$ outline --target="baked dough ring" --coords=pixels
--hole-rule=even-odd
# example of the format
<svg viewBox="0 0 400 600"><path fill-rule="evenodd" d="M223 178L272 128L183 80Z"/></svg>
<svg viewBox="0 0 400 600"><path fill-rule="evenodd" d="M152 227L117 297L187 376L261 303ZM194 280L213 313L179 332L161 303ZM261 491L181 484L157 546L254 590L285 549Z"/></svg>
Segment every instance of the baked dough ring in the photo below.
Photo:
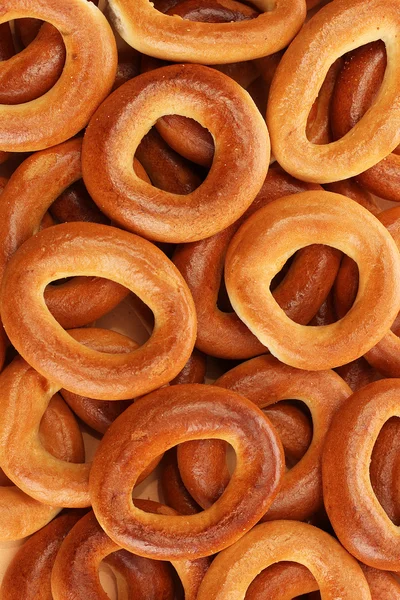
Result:
<svg viewBox="0 0 400 600"><path fill-rule="evenodd" d="M377 205L376 201L371 194L361 187L352 179L349 179L324 185L325 190L343 195L354 200L369 211L376 216L381 212L381 208Z"/></svg>
<svg viewBox="0 0 400 600"><path fill-rule="evenodd" d="M226 443L219 440L202 440L187 442L179 445L178 451L179 459L179 469L175 451L173 460L168 456L162 476L162 489L168 504L183 514L193 514L200 511L200 506L207 508L215 502L222 494L229 483L231 477L226 460ZM263 413L268 417L278 434L284 449L286 464L289 467L297 463L306 453L312 440L312 427L307 417L295 406L283 402L267 407ZM200 505L191 496L188 489L193 493ZM181 472L185 475L185 485L182 479Z"/></svg>
<svg viewBox="0 0 400 600"><path fill-rule="evenodd" d="M213 161L214 149L213 139L209 131L201 126L197 121L176 115L168 115L158 120L155 126L169 146L186 158L209 169ZM181 2L175 2L173 7L167 7L167 14L172 15L176 14L186 20L211 23L226 23L247 20L257 17L260 13L252 8L234 0L208 0L199 3L198 0L185 0ZM259 72L253 61L222 65L217 68L231 77L246 89L253 80L258 76ZM142 59L142 71L163 66L167 63L150 57Z"/></svg>
<svg viewBox="0 0 400 600"><path fill-rule="evenodd" d="M70 185L81 178L81 152L82 140L77 138L35 154L24 161L11 177L2 195L0 206L0 282L3 276L6 265L11 257L23 243L38 231L43 217L55 199ZM68 328L84 326L94 321L110 311L127 296L128 290L111 281L97 278L82 278L78 277L58 286L49 286L45 292L45 299L51 313L62 326Z"/></svg>
<svg viewBox="0 0 400 600"><path fill-rule="evenodd" d="M366 564L375 568L392 571L400 570L400 530L390 519L379 502L373 490L370 478L370 464L372 451L380 431L387 420L394 416L399 417L400 379L387 379L372 383L355 393L336 415L326 440L323 461L323 475L324 501L327 513L337 536L341 542L353 555Z"/></svg>
<svg viewBox="0 0 400 600"><path fill-rule="evenodd" d="M112 88L117 67L117 53L115 40L111 28L101 11L91 3L78 0L68 0L68 11L63 3L47 0L3 0L0 12L0 23L24 17L32 17L49 22L62 33L66 49L66 59L63 71L58 81L48 92L39 98L26 103L15 105L0 105L0 149L4 151L30 152L58 144L78 133L88 122L93 113Z"/></svg>
<svg viewBox="0 0 400 600"><path fill-rule="evenodd" d="M151 243L130 233L107 226L89 223L66 223L44 230L27 240L10 260L3 279L1 315L7 335L19 352L39 373L67 390L91 398L109 400L130 399L142 395L167 383L179 373L186 363L193 349L196 332L196 316L192 298L183 278L165 255ZM95 276L110 278L131 290L150 307L155 316L155 326L152 336L144 345L128 354L106 354L84 347L68 335L50 314L43 300L44 289L52 280L73 275Z"/></svg>
<svg viewBox="0 0 400 600"><path fill-rule="evenodd" d="M269 421L254 404L234 392L200 384L187 384L160 389L141 399L123 413L110 427L97 450L91 470L90 489L93 509L101 526L116 543L134 553L159 560L192 559L211 555L233 543L255 524L271 504L278 491L283 471L283 450L276 433ZM139 476L153 459L177 444L194 439L215 438L223 439L232 445L237 455L237 466L224 495L211 507L199 514L182 517L149 515L133 506L132 492Z"/></svg>
<svg viewBox="0 0 400 600"><path fill-rule="evenodd" d="M14 52L15 52L14 47L11 30L9 24L10 23L2 23L0 26L0 61L4 61L13 56ZM0 151L0 164L6 161L9 157L9 153Z"/></svg>
<svg viewBox="0 0 400 600"><path fill-rule="evenodd" d="M177 243L194 241L208 237L226 228L244 213L259 191L267 173L269 158L269 138L264 120L248 94L230 78L213 69L197 65L171 65L139 76L120 87L103 103L92 118L84 136L82 162L84 180L90 194L101 210L122 227L153 240ZM184 196L161 191L140 180L132 168L132 157L144 136L159 118L170 113L193 117L209 129L215 138L216 148L215 160L206 180L198 189Z"/></svg>
<svg viewBox="0 0 400 600"><path fill-rule="evenodd" d="M225 278L228 294L233 307L240 318L258 338L280 361L295 367L308 370L321 370L341 366L363 355L382 339L392 324L399 310L400 296L400 256L394 241L384 226L364 208L343 196L327 192L308 191L297 195L295 203L290 196L279 199L256 212L239 228L228 249L225 266ZM295 251L312 243L325 244L339 249L357 262L360 272L360 284L356 301L349 313L336 323L321 327L308 327L296 324L287 317L274 300L269 288L271 280Z"/></svg>
<svg viewBox="0 0 400 600"><path fill-rule="evenodd" d="M10 485L10 480L1 482L0 493L0 541L18 540L34 533L43 527L60 512L61 507L45 505L29 496L20 489L14 485ZM82 436L77 423L71 412L60 396L55 395L51 400L40 424L39 435L44 448L55 457L61 460L76 462L84 460L84 448ZM4 473L0 471L2 480L8 479ZM25 454L22 461L27 459Z"/></svg>
<svg viewBox="0 0 400 600"><path fill-rule="evenodd" d="M199 504L204 508L211 506L223 493L230 481L230 474L226 459L226 443L219 440L202 440L183 443L178 446L179 469L175 452L173 457L167 455L161 483L163 492L168 504L183 514L193 514L200 511ZM309 420L300 409L286 402L280 402L263 409L264 413L270 420L281 440L285 455L286 464L288 468L292 467L301 460L308 450L313 437L312 426ZM318 503L318 476L317 481L313 482L314 476L318 466L314 465L313 472L306 477L310 486L303 486L302 495L307 496L310 489L317 497L306 499L306 503ZM290 482L290 477L283 480L283 485L287 491L300 488L294 481L294 487ZM313 445L311 460L305 459L309 466L318 455L318 442ZM292 500L288 498L285 505L293 504ZM252 364L262 364L260 360ZM323 425L318 434L320 438ZM181 474L185 477L184 485ZM301 510L305 510L303 502ZM255 390L256 396L259 390ZM277 502L273 502L276 508Z"/></svg>
<svg viewBox="0 0 400 600"><path fill-rule="evenodd" d="M336 540L326 533L310 525L294 521L274 521L257 526L234 545L220 553L214 560L201 584L197 600L244 600L248 587L254 578L264 569L275 563L282 561L292 561L306 566L314 576L319 586L322 600L371 600L369 587L361 569L357 562Z"/></svg>
<svg viewBox="0 0 400 600"><path fill-rule="evenodd" d="M363 0L336 0L323 8L306 24L287 50L279 65L271 87L267 113L267 122L271 137L272 150L278 162L286 171L303 180L320 183L328 183L355 176L376 164L396 148L400 141L398 91L400 87L400 48L396 38L400 33L400 15L397 1L373 0L367 3ZM315 145L308 140L306 134L306 123L311 108L330 66L337 58L359 46L382 38L386 45L388 58L388 66L383 84L373 105L367 113L345 137L331 144Z"/></svg>
<svg viewBox="0 0 400 600"><path fill-rule="evenodd" d="M212 64L223 64L255 59L275 52L287 46L299 30L306 16L305 0L276 0L272 3L268 0L254 0L253 5L264 14L252 20L232 23L203 23L187 21L177 17L168 16L156 10L149 0L137 0L133 3L128 0L109 0L109 15L118 32L126 42L144 54L170 61Z"/></svg>

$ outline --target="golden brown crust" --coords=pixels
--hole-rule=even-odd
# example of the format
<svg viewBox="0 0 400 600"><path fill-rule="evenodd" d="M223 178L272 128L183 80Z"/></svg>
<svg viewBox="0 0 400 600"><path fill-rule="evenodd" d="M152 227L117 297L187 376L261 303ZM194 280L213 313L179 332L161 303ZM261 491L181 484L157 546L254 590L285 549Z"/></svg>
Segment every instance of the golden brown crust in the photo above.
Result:
<svg viewBox="0 0 400 600"><path fill-rule="evenodd" d="M109 219L103 215L96 205L90 197L85 187L82 179L79 179L62 192L51 205L49 210L52 216L60 223L64 222L79 221L92 222L105 224L109 224Z"/></svg>
<svg viewBox="0 0 400 600"><path fill-rule="evenodd" d="M117 55L115 39L110 26L102 13L91 3L78 0L69 0L69 11L56 0L43 0L36 2L21 0L5 0L2 4L0 15L0 23L23 17L32 17L48 21L62 33L66 51L66 59L64 68L58 81L44 96L26 103L12 106L4 105L0 107L0 150L22 152L38 150L58 144L78 133L87 123L95 110L110 91L114 80L117 66Z"/></svg>
<svg viewBox="0 0 400 600"><path fill-rule="evenodd" d="M90 485L93 509L102 527L113 540L127 549L143 556L165 560L202 557L213 554L237 540L256 523L271 503L278 491L283 469L283 450L273 428L262 412L246 399L233 392L212 386L188 384L160 389L137 402L114 422L101 442L92 466ZM132 491L140 474L154 458L175 445L190 440L212 437L223 438L233 446L238 456L238 463L230 484L219 501L204 512L183 517L154 517L136 509L132 503ZM250 488L254 491L250 496L247 492Z"/></svg>
<svg viewBox="0 0 400 600"><path fill-rule="evenodd" d="M6 60L12 57L15 51L13 41L12 35L9 23L2 23L0 26L0 61ZM7 160L9 156L9 153L0 151L0 165Z"/></svg>
<svg viewBox="0 0 400 600"><path fill-rule="evenodd" d="M175 464L170 462L168 472L173 480L166 482L167 473L163 478L163 491L167 490L168 497L174 502L172 506L182 513L192 514L200 510L195 502L194 497L202 508L207 508L219 499L229 483L230 479L230 473L226 461L226 454L227 444L219 440L199 440L180 444L177 450L178 465L175 472ZM304 455L308 449L312 438L312 429L309 421L305 415L296 407L280 402L275 405L267 407L264 412L271 422L280 438L285 454L286 463L288 467L295 465ZM183 506L186 510L179 510L178 506Z"/></svg>
<svg viewBox="0 0 400 600"><path fill-rule="evenodd" d="M380 378L379 373L366 361L364 357L362 357L347 364L337 368L336 371L349 386L352 390L354 392L368 384Z"/></svg>
<svg viewBox="0 0 400 600"><path fill-rule="evenodd" d="M156 124L157 129L169 146L186 158L210 169L213 160L214 152L214 144L213 139L209 131L201 126L197 121L176 115L168 115L158 120ZM233 22L246 20L257 17L260 13L247 6L234 0L207 0L200 3L196 0L187 0L175 3L173 7L165 6L167 10L161 11L169 15L176 15L190 21L214 23L219 22ZM257 77L258 71L253 62L244 62L225 65L214 66L232 78L245 88ZM166 65L165 61L154 61L154 59L143 57L141 65L145 69Z"/></svg>
<svg viewBox="0 0 400 600"><path fill-rule="evenodd" d="M341 366L361 356L382 339L397 315L400 295L400 256L393 238L377 219L361 206L343 196L329 192L308 191L297 195L295 204L290 196L280 199L260 209L243 224L233 239L228 249L225 266L225 279L230 301L237 314L278 359L286 363L301 369L320 370ZM306 327L292 322L277 305L269 289L270 282L291 255L300 248L315 243L325 244L340 250L358 262L362 284L356 302L349 313L340 321L323 327Z"/></svg>
<svg viewBox="0 0 400 600"><path fill-rule="evenodd" d="M4 470L11 480L32 497L48 505L55 504L67 507L84 507L90 505L88 490L89 464L74 464L84 462L84 449L82 445L77 453L74 449L74 440L70 441L68 447L64 448L69 440L65 436L59 414L62 409L72 419L70 411L60 397L61 406L57 413L51 412L51 427L47 426L42 435L38 436L39 426L47 412L50 399L60 387L45 379L20 358L16 358L1 375L2 391L2 405L0 441L0 454ZM112 354L131 352L137 348L137 343L113 331L91 328L69 331L72 337L93 350ZM141 476L142 480L155 467L158 461L153 461ZM47 433L46 439L51 439L53 443L43 443L43 437ZM26 394L30 400L29 404L22 401ZM93 424L98 424L99 419L98 415ZM99 424L104 426L104 414L103 419ZM57 450L61 445L63 453ZM86 404L91 402L86 398Z"/></svg>
<svg viewBox="0 0 400 600"><path fill-rule="evenodd" d="M309 569L297 563L291 562L280 562L262 571L253 581L249 587L244 600L261 600L267 598L270 600L291 600L297 596L319 590L318 584Z"/></svg>
<svg viewBox="0 0 400 600"><path fill-rule="evenodd" d="M244 600L248 586L260 571L279 561L292 561L303 565L309 569L316 580L324 600L334 600L340 598L344 600L371 600L369 587L361 569L354 558L343 549L337 541L326 533L310 525L293 521L275 521L257 526L234 545L220 553L218 557L214 560L203 581L198 594L198 600L229 600L233 598Z"/></svg>
<svg viewBox="0 0 400 600"><path fill-rule="evenodd" d="M378 206L375 199L365 190L361 187L352 179L348 179L324 185L324 189L336 193L349 197L357 202L376 216L382 211Z"/></svg>
<svg viewBox="0 0 400 600"><path fill-rule="evenodd" d="M89 223L66 223L42 231L29 239L10 260L3 281L3 301L1 314L6 332L13 344L38 372L72 392L95 399L116 400L130 399L142 395L167 383L177 375L186 363L193 349L196 332L196 314L189 290L179 272L164 254L149 242L132 234L107 226ZM136 293L153 311L156 325L153 334L146 344L128 354L111 355L86 348L66 333L50 314L43 301L44 289L53 279L77 275L109 278Z"/></svg>
<svg viewBox="0 0 400 600"><path fill-rule="evenodd" d="M400 139L397 124L399 118L398 91L400 85L399 50L396 40L400 27L400 20L397 2L388 2L384 0L373 0L367 4L362 0L335 0L320 10L303 28L281 60L271 87L267 112L267 120L274 155L284 169L298 178L319 183L327 183L355 176L372 166L391 152L399 143ZM350 133L338 141L320 146L312 144L306 137L306 124L311 107L331 64L346 52L376 39L383 39L387 47L390 76L386 77L379 93L371 109L356 125Z"/></svg>
<svg viewBox="0 0 400 600"><path fill-rule="evenodd" d="M198 65L172 65L142 75L124 84L104 102L92 118L84 137L82 160L84 180L89 192L102 211L120 226L153 240L177 243L193 241L211 236L228 226L243 214L259 191L268 169L269 153L268 133L263 119L247 93L235 82L217 71ZM210 130L215 139L217 155L207 179L198 189L184 196L158 190L139 180L132 169L132 156L144 136L157 119L170 112L192 117Z"/></svg>
<svg viewBox="0 0 400 600"><path fill-rule="evenodd" d="M281 562L267 568L256 577L249 587L246 596L246 600L264 600L266 597L269 600L291 600L295 596L306 594L319 591L318 585L315 579L309 570L303 566L299 564L287 562ZM394 576L390 573L382 571L360 564L362 570L369 586L372 600L398 600L400 597L400 585ZM315 598L320 598L319 592ZM307 597L314 598L313 594Z"/></svg>
<svg viewBox="0 0 400 600"><path fill-rule="evenodd" d="M393 574L369 567L366 565L360 564L370 588L371 596L372 600L400 600L400 584Z"/></svg>
<svg viewBox="0 0 400 600"><path fill-rule="evenodd" d="M301 27L306 15L306 8L304 0L276 0L273 4L266 0L254 0L253 5L263 13L254 20L229 23L203 23L186 21L178 17L167 16L158 11L146 0L139 0L133 4L126 0L111 0L109 13L115 27L126 42L145 54L173 61L212 64L230 63L253 59L273 53L285 47L293 38Z"/></svg>
<svg viewBox="0 0 400 600"><path fill-rule="evenodd" d="M399 416L400 381L395 379L373 382L352 395L337 414L327 437L323 461L323 482L325 507L336 534L341 542L353 555L366 564L379 569L399 571L399 530L392 522L379 502L372 488L369 469L372 451L377 438L383 426L390 417Z"/></svg>
<svg viewBox="0 0 400 600"><path fill-rule="evenodd" d="M10 479L23 491L44 504L52 506L82 507L91 505L88 490L88 480L90 465L73 463L54 456L44 447L38 435L40 422L52 397L58 391L59 386L52 384L41 376L21 358L16 358L1 374L2 400L0 443L0 452L2 468Z"/></svg>
<svg viewBox="0 0 400 600"><path fill-rule="evenodd" d="M315 144L329 144L332 140L332 136L330 118L332 96L334 89L337 77L342 65L342 59L338 58L330 67L316 99L315 100L307 120L306 132L308 140Z"/></svg>
<svg viewBox="0 0 400 600"><path fill-rule="evenodd" d="M204 383L206 372L206 356L201 352L196 349L194 349L186 364L180 372L170 383L172 385L177 385L191 383Z"/></svg>

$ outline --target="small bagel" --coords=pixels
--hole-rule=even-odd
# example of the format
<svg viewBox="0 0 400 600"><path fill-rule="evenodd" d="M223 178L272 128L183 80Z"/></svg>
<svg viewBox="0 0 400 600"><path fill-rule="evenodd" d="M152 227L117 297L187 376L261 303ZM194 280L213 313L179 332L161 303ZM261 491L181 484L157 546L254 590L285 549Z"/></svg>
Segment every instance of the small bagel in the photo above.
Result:
<svg viewBox="0 0 400 600"><path fill-rule="evenodd" d="M336 0L325 6L306 24L285 53L279 65L271 87L267 112L267 122L271 137L272 150L279 164L292 175L306 181L321 183L329 183L355 176L376 164L396 148L400 141L399 127L400 111L398 100L398 90L400 86L400 49L396 40L400 30L400 17L397 1L373 0L367 3L362 0ZM314 144L307 139L306 126L309 113L330 66L342 55L359 46L382 38L386 45L388 58L388 69L382 86L371 108L347 135L333 143L321 145Z"/></svg>
<svg viewBox="0 0 400 600"><path fill-rule="evenodd" d="M10 20L25 17L31 17L49 22L62 33L66 51L65 65L60 77L53 87L44 95L32 101L15 105L0 105L0 149L4 151L30 152L56 145L70 138L85 127L93 113L110 91L114 81L117 65L117 56L116 43L111 28L101 11L91 3L78 0L69 0L67 11L64 4L48 0L43 0L39 3L32 0L3 0L0 12L0 24Z"/></svg>
<svg viewBox="0 0 400 600"><path fill-rule="evenodd" d="M116 543L135 554L160 560L192 559L211 555L237 540L258 521L270 505L279 489L283 468L283 451L274 429L262 412L253 404L234 392L200 384L187 384L160 389L141 399L125 411L110 427L97 450L91 470L90 486L93 509L101 526ZM187 516L175 516L150 515L135 507L132 501L132 492L139 476L152 460L175 445L189 440L215 437L223 439L234 446L237 456L237 467L223 496L211 507L201 513Z"/></svg>
<svg viewBox="0 0 400 600"><path fill-rule="evenodd" d="M382 339L392 324L398 312L400 299L400 256L394 241L386 229L370 212L346 197L329 192L308 191L297 195L295 203L289 195L260 209L243 224L233 239L228 249L225 266L225 278L228 294L233 307L240 318L258 338L282 362L305 370L321 370L341 366L363 355ZM322 327L305 327L290 320L274 300L269 288L272 279L292 254L300 248L315 243L329 245L340 250L357 262L360 273L360 285L356 301L349 313L336 323Z"/></svg>
<svg viewBox="0 0 400 600"><path fill-rule="evenodd" d="M39 373L61 387L80 395L101 400L124 400L140 396L167 383L179 373L186 363L193 349L196 332L196 314L190 292L178 271L165 255L151 243L130 233L108 226L90 223L65 223L43 230L25 242L9 262L3 279L1 313L7 335L19 352ZM76 275L109 278L134 292L155 314L155 329L147 343L128 354L115 354L103 353L85 347L63 330L44 305L43 294L46 286L55 279Z"/></svg>
<svg viewBox="0 0 400 600"><path fill-rule="evenodd" d="M233 80L213 69L197 65L170 65L141 75L123 85L110 95L93 116L84 136L82 162L84 180L90 194L102 211L120 226L150 239L166 242L179 243L203 239L223 230L243 214L259 191L268 169L269 157L269 138L265 123L248 94ZM159 118L170 113L195 118L213 134L216 146L216 156L207 178L199 188L184 196L159 190L140 180L132 168L132 157L144 136Z"/></svg>
<svg viewBox="0 0 400 600"><path fill-rule="evenodd" d="M287 46L299 30L306 16L305 0L276 0L273 4L267 0L254 0L253 5L263 13L254 20L229 23L205 23L188 21L177 16L169 16L160 12L147 0L138 0L134 3L124 0L109 0L109 13L112 21L118 32L126 42L144 54L157 57L166 60L207 64L223 64L255 59L275 52Z"/></svg>

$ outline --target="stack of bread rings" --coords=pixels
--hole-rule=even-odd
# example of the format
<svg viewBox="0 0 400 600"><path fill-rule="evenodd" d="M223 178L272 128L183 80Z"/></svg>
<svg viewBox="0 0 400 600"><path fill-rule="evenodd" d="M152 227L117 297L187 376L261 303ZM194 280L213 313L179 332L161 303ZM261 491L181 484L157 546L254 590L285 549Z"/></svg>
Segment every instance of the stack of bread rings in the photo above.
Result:
<svg viewBox="0 0 400 600"><path fill-rule="evenodd" d="M400 600L400 0L40 0L0 0L0 600Z"/></svg>

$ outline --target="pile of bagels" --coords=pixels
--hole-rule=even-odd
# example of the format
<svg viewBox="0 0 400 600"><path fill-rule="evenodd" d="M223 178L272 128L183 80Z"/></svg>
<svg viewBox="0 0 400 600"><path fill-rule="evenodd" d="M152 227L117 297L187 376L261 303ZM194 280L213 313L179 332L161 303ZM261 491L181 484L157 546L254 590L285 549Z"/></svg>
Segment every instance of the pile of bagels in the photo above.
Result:
<svg viewBox="0 0 400 600"><path fill-rule="evenodd" d="M0 0L0 545L19 545L1 580L0 600L108 600L99 568L108 565L118 600L286 600L301 598L329 600L400 600L400 231L400 169L400 0ZM84 446L88 433L99 441L92 460ZM153 482L156 495L137 494L147 480ZM146 335L134 335L136 322Z"/></svg>

